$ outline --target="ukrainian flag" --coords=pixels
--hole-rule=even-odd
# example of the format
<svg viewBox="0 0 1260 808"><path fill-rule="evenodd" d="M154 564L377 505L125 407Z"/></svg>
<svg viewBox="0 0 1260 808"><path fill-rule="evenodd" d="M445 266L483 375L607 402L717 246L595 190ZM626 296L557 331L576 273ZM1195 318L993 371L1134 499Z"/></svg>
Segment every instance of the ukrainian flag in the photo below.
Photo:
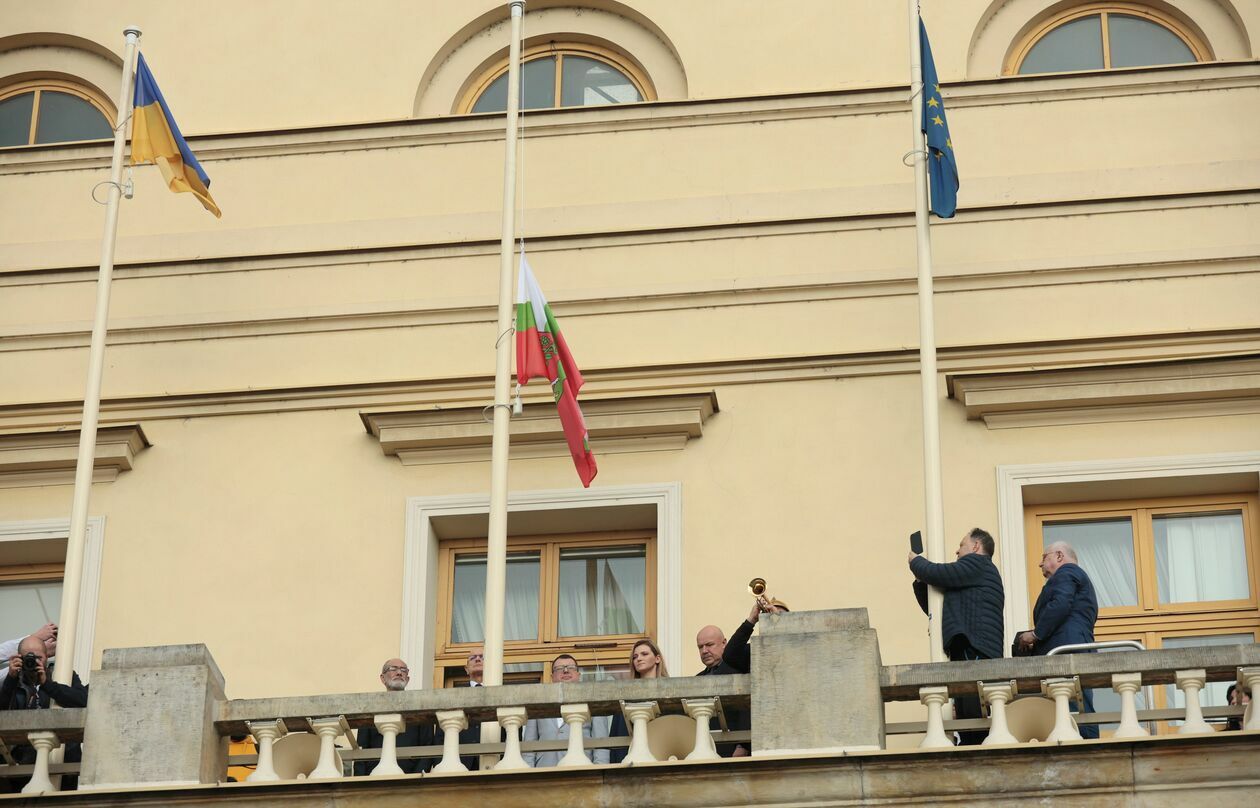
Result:
<svg viewBox="0 0 1260 808"><path fill-rule="evenodd" d="M210 180L184 139L157 84L142 55L140 54L135 78L134 109L131 151L132 166L156 162L172 192L192 192L207 210L221 218L221 212L209 193Z"/></svg>

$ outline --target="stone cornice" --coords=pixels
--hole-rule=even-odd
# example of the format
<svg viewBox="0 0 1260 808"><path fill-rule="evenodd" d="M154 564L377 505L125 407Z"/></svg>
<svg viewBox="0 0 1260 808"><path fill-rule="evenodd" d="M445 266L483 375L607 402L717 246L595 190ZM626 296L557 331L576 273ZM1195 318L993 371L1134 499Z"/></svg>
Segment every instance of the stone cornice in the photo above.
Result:
<svg viewBox="0 0 1260 808"><path fill-rule="evenodd" d="M582 400L581 405L593 448L601 454L681 449L689 439L701 437L704 423L719 409L715 392L703 393ZM458 408L359 413L366 430L378 439L384 454L397 457L404 466L481 461L489 457L493 427L483 416L482 407ZM525 405L524 413L511 420L511 453L513 457L566 457L569 453L554 403L547 401Z"/></svg>
<svg viewBox="0 0 1260 808"><path fill-rule="evenodd" d="M1260 355L1233 358L1074 368L1045 371L947 376L949 395L963 405L970 420L983 420L989 428L1001 428L1218 415L1249 414L1260 412Z"/></svg>
<svg viewBox="0 0 1260 808"><path fill-rule="evenodd" d="M80 433L78 429L0 433L0 488L71 484L74 479ZM150 444L139 424L102 427L97 434L93 482L113 482L121 471L131 470L136 455Z"/></svg>

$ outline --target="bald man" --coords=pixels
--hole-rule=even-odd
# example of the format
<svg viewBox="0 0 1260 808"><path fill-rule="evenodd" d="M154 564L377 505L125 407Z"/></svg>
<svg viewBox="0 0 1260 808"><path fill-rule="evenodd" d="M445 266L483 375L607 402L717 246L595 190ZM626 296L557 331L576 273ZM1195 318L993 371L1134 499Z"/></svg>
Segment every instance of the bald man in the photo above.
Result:
<svg viewBox="0 0 1260 808"><path fill-rule="evenodd" d="M722 660L727 641L725 635L719 628L713 625L707 625L699 631L696 638L697 649L702 663L705 667L697 676L719 675L732 675L740 672ZM725 710L728 728L733 731L749 730L751 725L749 712L742 710ZM717 744L718 755L725 757L740 757L749 755L748 746L741 744ZM711 719L710 728L716 730L722 726L716 716Z"/></svg>

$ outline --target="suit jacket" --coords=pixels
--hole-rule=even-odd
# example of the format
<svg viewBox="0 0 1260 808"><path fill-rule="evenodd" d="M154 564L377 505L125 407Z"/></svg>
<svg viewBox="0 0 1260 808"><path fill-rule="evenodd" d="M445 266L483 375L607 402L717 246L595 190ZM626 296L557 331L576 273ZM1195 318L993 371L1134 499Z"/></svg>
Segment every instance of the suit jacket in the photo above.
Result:
<svg viewBox="0 0 1260 808"><path fill-rule="evenodd" d="M470 722L469 727L459 733L459 740L461 744L476 744L481 743L481 722ZM480 764L480 755L461 755L460 760L469 771L478 771ZM440 729L434 729L434 744L441 744L444 740L444 732ZM506 741L506 731L501 729L501 741ZM457 686L462 687L470 687L475 686L470 682Z"/></svg>
<svg viewBox="0 0 1260 808"><path fill-rule="evenodd" d="M1044 654L1062 645L1094 642L1093 630L1098 614L1097 598L1093 585L1085 571L1075 563L1064 563L1046 581L1034 607L1034 630L1037 640L1034 646L1034 654Z"/></svg>
<svg viewBox="0 0 1260 808"><path fill-rule="evenodd" d="M570 727L566 722L557 726L557 719L549 718L529 719L524 727L524 741L567 741L570 736ZM536 768L557 766L565 751L543 751L541 752L523 752L523 757L529 765ZM582 733L584 738L608 738L608 720L601 716L595 716L583 724ZM598 764L608 764L610 759L610 750L606 749L589 750L585 752L587 758Z"/></svg>
<svg viewBox="0 0 1260 808"><path fill-rule="evenodd" d="M749 673L751 668L751 657L750 640L755 626L746 619L728 640L724 650L722 662L734 673Z"/></svg>
<svg viewBox="0 0 1260 808"><path fill-rule="evenodd" d="M419 746L435 745L435 731L433 726L428 724L411 724L396 736L396 747ZM360 747L367 749L377 749L382 747L383 737L375 726L364 726L357 729L357 740ZM429 771L439 760L429 758L413 758L397 762L405 774L415 774ZM357 761L354 765L354 776L367 776L377 764L373 761Z"/></svg>
<svg viewBox="0 0 1260 808"><path fill-rule="evenodd" d="M942 629L944 649L947 653L955 642L965 641L984 658L998 659L1003 657L1004 621L1004 590L1001 577L991 557L980 553L972 553L959 558L956 562L935 564L920 555L913 559L909 567L918 580L944 590ZM924 597L919 601L925 612Z"/></svg>

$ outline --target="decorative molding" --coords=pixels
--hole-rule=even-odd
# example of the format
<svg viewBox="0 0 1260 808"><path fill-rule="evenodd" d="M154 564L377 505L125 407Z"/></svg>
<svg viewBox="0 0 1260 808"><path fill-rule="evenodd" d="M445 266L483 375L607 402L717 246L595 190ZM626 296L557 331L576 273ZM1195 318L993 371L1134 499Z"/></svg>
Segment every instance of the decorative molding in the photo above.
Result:
<svg viewBox="0 0 1260 808"><path fill-rule="evenodd" d="M0 488L72 484L74 480L80 434L80 430L76 428L51 431L14 432L0 435ZM97 435L94 461L93 482L113 482L121 471L131 470L136 455L150 445L139 423L99 428Z"/></svg>
<svg viewBox="0 0 1260 808"><path fill-rule="evenodd" d="M79 611L74 655L76 671L85 683L89 682L99 599L105 521L105 517L88 517L83 554ZM0 522L0 554L6 543L26 541L67 540L69 535L69 519Z"/></svg>
<svg viewBox="0 0 1260 808"><path fill-rule="evenodd" d="M666 659L683 659L682 600L683 572L682 550L683 534L681 482L655 484L510 492L507 509L513 514L549 512L563 521L567 512L603 512L611 524L617 524L620 513L647 507L653 509L657 548L657 641ZM411 679L419 686L429 687L433 679L438 581L437 561L442 521L486 516L489 511L489 494L409 497L406 507L403 570L403 600L400 643L401 657L422 674Z"/></svg>
<svg viewBox="0 0 1260 808"><path fill-rule="evenodd" d="M1025 488L1073 483L1105 483L1111 481L1203 477L1243 473L1256 475L1260 487L1260 451L1249 452L1018 465L999 465L996 470L999 535L997 560L1006 589L1005 620L1006 646L1013 641L1015 633L1031 627L1024 521Z"/></svg>
<svg viewBox="0 0 1260 808"><path fill-rule="evenodd" d="M949 395L963 404L969 420L983 420L989 429L1260 413L1260 355L1238 357L1052 370L946 376Z"/></svg>
<svg viewBox="0 0 1260 808"><path fill-rule="evenodd" d="M716 392L583 400L582 407L592 446L601 454L682 449L689 439L701 437L704 422L718 411ZM407 411L359 413L366 429L379 440L384 454L397 457L403 465L425 465L489 460L493 426L484 417L480 406L449 409L416 409ZM511 422L511 454L512 458L538 457L567 457L569 452L553 401L526 404L523 415L514 416Z"/></svg>

